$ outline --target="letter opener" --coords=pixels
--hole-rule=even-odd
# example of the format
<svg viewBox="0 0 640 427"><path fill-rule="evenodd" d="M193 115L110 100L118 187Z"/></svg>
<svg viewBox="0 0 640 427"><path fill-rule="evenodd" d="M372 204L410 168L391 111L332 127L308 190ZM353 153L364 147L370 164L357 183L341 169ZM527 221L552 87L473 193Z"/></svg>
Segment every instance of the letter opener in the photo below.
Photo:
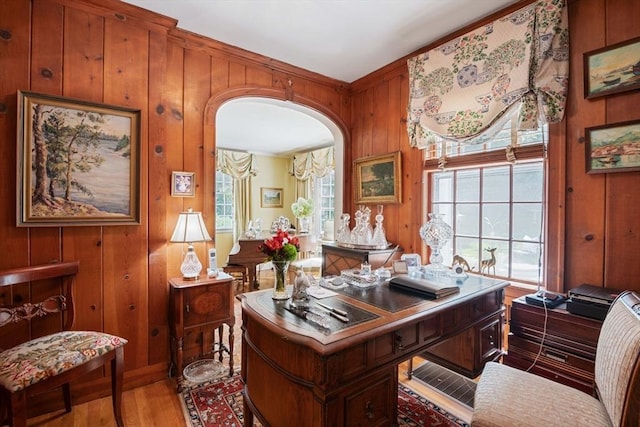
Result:
<svg viewBox="0 0 640 427"><path fill-rule="evenodd" d="M337 309L328 305L318 302L317 303L318 305L330 311L331 312L336 313L342 316L348 316L348 313L342 310Z"/></svg>

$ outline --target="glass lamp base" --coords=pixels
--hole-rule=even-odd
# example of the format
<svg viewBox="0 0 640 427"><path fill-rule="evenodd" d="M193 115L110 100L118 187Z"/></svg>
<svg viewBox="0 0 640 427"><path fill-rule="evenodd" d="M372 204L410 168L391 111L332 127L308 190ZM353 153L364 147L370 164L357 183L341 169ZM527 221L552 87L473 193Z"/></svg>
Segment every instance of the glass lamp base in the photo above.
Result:
<svg viewBox="0 0 640 427"><path fill-rule="evenodd" d="M202 269L202 265L199 260L193 248L190 244L180 269L184 280L196 280L199 276Z"/></svg>

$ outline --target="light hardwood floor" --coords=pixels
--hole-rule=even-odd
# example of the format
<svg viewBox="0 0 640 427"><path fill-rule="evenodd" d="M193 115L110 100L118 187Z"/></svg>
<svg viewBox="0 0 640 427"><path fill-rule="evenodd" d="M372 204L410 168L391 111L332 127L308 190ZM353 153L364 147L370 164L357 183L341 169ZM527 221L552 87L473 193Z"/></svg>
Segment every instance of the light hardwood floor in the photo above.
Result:
<svg viewBox="0 0 640 427"><path fill-rule="evenodd" d="M123 416L126 427L172 427L189 426L185 420L181 404L180 397L176 392L175 381L168 378L159 382L123 392ZM69 414L59 411L28 419L28 426L51 427L92 427L115 426L112 409L111 396L76 405ZM402 363L399 367L399 381L423 395L440 407L468 422L471 417L471 411L463 405L431 389L417 381L407 379L407 363ZM262 284L269 284L273 280L268 271L261 271L258 278ZM241 321L237 319L235 335L237 344L241 336L238 327ZM414 367L420 366L421 360L417 357L414 361Z"/></svg>
<svg viewBox="0 0 640 427"><path fill-rule="evenodd" d="M170 427L189 426L185 420L179 396L176 392L175 383L171 380L167 379L152 384L123 392L123 414L125 425L129 427ZM61 411L51 413L29 419L28 426L51 427L84 427L115 426L113 419L111 396L76 405L69 414ZM406 371L407 367L405 362L399 366L399 378L400 382L425 396L435 404L469 422L472 413L469 409L453 400L445 397L414 380L407 380ZM417 367L420 362L415 359L414 363Z"/></svg>

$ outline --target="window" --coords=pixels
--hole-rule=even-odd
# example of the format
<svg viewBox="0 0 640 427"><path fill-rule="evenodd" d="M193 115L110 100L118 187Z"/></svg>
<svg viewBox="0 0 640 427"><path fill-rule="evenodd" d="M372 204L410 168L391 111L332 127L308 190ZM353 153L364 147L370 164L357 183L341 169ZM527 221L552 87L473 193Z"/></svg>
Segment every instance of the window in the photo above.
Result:
<svg viewBox="0 0 640 427"><path fill-rule="evenodd" d="M332 227L334 219L335 193L335 170L322 177L314 177L313 195L314 205L316 208L314 210L314 222L319 225L316 227L316 234L321 238L325 237L324 234L326 230L326 224L328 220Z"/></svg>
<svg viewBox="0 0 640 427"><path fill-rule="evenodd" d="M514 163L507 162L504 149L510 142L511 125L507 126L490 141L466 147L445 147L451 155L461 151L465 153L457 158L448 159L445 170L429 170L430 194L430 212L444 214L444 220L454 229L454 237L442 251L445 264L451 264L454 254L463 257L476 272L481 272L481 260L491 260L492 253L487 250L495 248L495 276L529 284L539 284L543 279L544 237L545 175L544 144L547 128L532 132L517 132L518 144L522 149L523 158ZM450 168L449 165L456 163L460 166ZM496 151L495 146L503 148ZM489 273L493 276L493 267Z"/></svg>
<svg viewBox="0 0 640 427"><path fill-rule="evenodd" d="M216 175L216 231L231 231L233 228L234 211L233 194L234 189L233 180L231 176L217 170Z"/></svg>

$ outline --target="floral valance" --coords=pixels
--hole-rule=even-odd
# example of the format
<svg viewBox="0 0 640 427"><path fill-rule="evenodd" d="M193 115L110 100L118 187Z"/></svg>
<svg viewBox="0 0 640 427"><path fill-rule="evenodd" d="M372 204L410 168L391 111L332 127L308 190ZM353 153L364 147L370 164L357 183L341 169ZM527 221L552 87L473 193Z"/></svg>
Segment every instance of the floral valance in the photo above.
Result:
<svg viewBox="0 0 640 427"><path fill-rule="evenodd" d="M407 127L411 146L422 148L439 140L467 141L485 132L502 119L511 114L518 114L518 130L536 129L539 123L552 123L561 121L564 115L568 83L569 56L568 47L568 20L564 0L539 0L491 23L408 60L410 93Z"/></svg>
<svg viewBox="0 0 640 427"><path fill-rule="evenodd" d="M293 158L292 163L292 174L299 180L307 180L310 176L322 177L334 169L334 147L328 147L308 152L296 154Z"/></svg>
<svg viewBox="0 0 640 427"><path fill-rule="evenodd" d="M257 175L257 171L254 165L254 155L250 153L218 149L216 152L216 170L220 171L237 179L245 179Z"/></svg>

